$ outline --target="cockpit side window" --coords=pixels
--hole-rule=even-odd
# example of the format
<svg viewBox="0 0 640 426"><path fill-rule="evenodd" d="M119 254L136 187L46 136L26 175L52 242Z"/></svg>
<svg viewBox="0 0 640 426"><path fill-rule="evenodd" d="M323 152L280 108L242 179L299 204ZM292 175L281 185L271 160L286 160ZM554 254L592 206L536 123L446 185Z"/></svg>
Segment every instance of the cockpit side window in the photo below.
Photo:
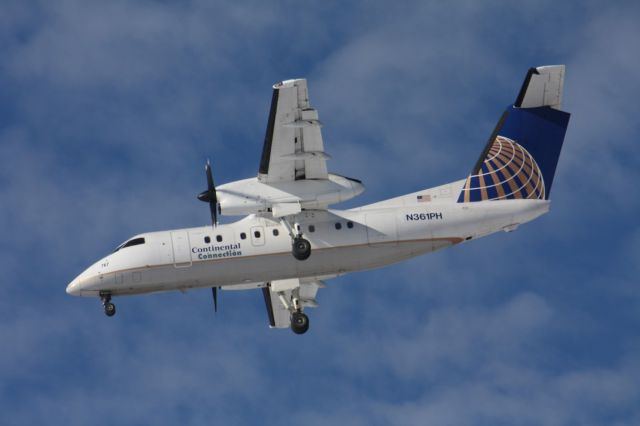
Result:
<svg viewBox="0 0 640 426"><path fill-rule="evenodd" d="M135 238L128 241L127 241L119 246L114 250L114 253L124 248L143 244L145 243L145 238L141 237L137 238Z"/></svg>

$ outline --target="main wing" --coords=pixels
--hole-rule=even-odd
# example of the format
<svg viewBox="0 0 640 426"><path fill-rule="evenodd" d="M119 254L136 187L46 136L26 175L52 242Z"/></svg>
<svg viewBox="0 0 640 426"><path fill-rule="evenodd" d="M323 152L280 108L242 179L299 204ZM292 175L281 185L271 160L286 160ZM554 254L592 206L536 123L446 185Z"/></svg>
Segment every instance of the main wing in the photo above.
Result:
<svg viewBox="0 0 640 426"><path fill-rule="evenodd" d="M316 296L318 289L325 287L324 281L316 278L295 278L291 279L273 281L267 284L262 290L268 315L270 328L288 328L291 324L291 314L294 304L298 303L301 308L314 308L318 306ZM330 278L333 276L323 277L324 278Z"/></svg>
<svg viewBox="0 0 640 426"><path fill-rule="evenodd" d="M259 182L268 183L287 182L308 179L328 179L326 160L331 157L325 154L317 111L310 106L306 79L293 79L274 84L271 106L258 175Z"/></svg>

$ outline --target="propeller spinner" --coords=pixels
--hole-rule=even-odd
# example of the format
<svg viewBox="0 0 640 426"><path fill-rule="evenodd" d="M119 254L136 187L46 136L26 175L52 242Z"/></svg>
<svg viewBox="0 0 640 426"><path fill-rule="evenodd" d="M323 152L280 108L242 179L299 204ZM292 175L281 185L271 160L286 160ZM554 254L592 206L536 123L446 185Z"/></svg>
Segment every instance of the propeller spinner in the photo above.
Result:
<svg viewBox="0 0 640 426"><path fill-rule="evenodd" d="M217 198L217 195L213 179L211 165L208 159L205 168L207 179L207 183L208 187L206 191L201 192L197 197L201 201L209 203L212 221L212 225L215 227L219 221L217 219L219 211L219 206Z"/></svg>

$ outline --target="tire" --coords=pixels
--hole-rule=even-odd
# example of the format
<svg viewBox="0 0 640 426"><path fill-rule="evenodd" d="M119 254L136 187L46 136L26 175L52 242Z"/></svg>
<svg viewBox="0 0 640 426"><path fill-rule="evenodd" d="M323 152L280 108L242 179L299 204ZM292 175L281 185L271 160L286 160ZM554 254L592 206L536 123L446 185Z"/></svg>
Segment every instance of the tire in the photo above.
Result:
<svg viewBox="0 0 640 426"><path fill-rule="evenodd" d="M116 308L114 304L110 302L107 302L104 306L104 311L107 316L110 317L114 316L116 312Z"/></svg>
<svg viewBox="0 0 640 426"><path fill-rule="evenodd" d="M305 260L310 257L311 251L311 246L308 240L300 237L294 239L292 246L292 254L296 259L301 261Z"/></svg>
<svg viewBox="0 0 640 426"><path fill-rule="evenodd" d="M294 333L298 334L302 334L306 333L309 328L309 320L306 314L299 312L300 313L295 313L291 315L291 328Z"/></svg>

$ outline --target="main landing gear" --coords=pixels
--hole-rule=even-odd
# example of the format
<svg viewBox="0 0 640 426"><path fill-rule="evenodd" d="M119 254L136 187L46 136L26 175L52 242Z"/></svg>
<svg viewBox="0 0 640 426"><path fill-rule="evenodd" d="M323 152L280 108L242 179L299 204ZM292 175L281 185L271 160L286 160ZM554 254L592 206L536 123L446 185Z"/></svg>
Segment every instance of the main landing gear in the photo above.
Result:
<svg viewBox="0 0 640 426"><path fill-rule="evenodd" d="M296 221L292 226L286 218L282 218L281 222L285 227L288 231L292 239L292 255L298 260L303 261L309 258L311 254L311 245L309 241L303 237L300 225Z"/></svg>
<svg viewBox="0 0 640 426"><path fill-rule="evenodd" d="M300 234L293 239L292 248L292 253L295 258L301 261L306 259L310 257L311 251L311 246L309 241L305 239Z"/></svg>
<svg viewBox="0 0 640 426"><path fill-rule="evenodd" d="M291 314L291 328L294 333L299 334L304 334L309 328L309 320L307 315L300 311L297 311Z"/></svg>
<svg viewBox="0 0 640 426"><path fill-rule="evenodd" d="M303 334L307 332L309 328L309 319L307 315L303 313L303 308L299 293L299 287L288 291L281 291L277 292L280 301L286 310L287 309L290 313L290 326L292 331L296 334Z"/></svg>
<svg viewBox="0 0 640 426"><path fill-rule="evenodd" d="M100 296L104 308L105 316L106 314L109 318L110 317L114 316L116 312L116 308L115 306L111 301L111 294L107 293L101 293Z"/></svg>

